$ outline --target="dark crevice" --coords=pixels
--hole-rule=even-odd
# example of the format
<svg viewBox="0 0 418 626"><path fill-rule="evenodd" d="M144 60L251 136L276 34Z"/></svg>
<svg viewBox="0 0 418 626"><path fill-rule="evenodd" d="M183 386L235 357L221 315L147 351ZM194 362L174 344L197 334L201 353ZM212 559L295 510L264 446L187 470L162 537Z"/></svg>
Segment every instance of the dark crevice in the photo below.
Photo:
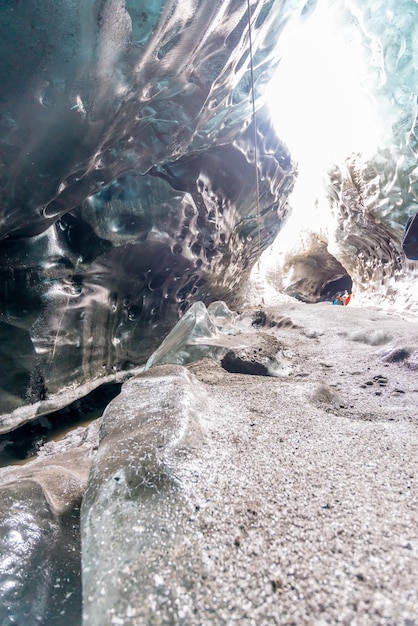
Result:
<svg viewBox="0 0 418 626"><path fill-rule="evenodd" d="M105 408L120 392L122 383L112 383L98 387L90 393L58 411L42 416L35 420L22 426L11 432L0 436L0 466L7 466L33 457L42 445L51 439L60 438L68 431L77 427L86 425L95 419L101 416Z"/></svg>
<svg viewBox="0 0 418 626"><path fill-rule="evenodd" d="M320 297L320 301L332 301L337 294L344 293L344 290L351 294L353 283L351 278L347 273L343 276L326 282L323 286L321 290Z"/></svg>
<svg viewBox="0 0 418 626"><path fill-rule="evenodd" d="M270 376L269 372L266 366L256 361L242 359L232 351L228 351L223 358L220 365L228 372L241 374L263 376Z"/></svg>

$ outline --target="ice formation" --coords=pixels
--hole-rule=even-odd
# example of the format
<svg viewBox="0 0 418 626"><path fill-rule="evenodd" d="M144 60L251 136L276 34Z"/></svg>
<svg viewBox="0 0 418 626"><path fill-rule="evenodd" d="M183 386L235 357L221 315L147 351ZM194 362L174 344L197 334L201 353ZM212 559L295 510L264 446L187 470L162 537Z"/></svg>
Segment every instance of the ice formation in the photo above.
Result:
<svg viewBox="0 0 418 626"><path fill-rule="evenodd" d="M412 0L373 3L345 2L329 8L326 1L289 1L246 3L229 0L210 6L203 2L143 2L113 0L97 3L90 1L65 4L4 4L0 11L2 96L0 101L1 321L2 371L0 413L9 414L24 406L33 406L33 415L51 410L43 402L57 398L62 392L143 364L193 302L221 299L234 308L245 295L247 278L260 252L268 248L286 221L296 226L296 233L277 240L272 270L274 287L308 302L317 302L344 276L351 278L358 296L415 310L414 264L405 260L400 245L403 224L416 207L416 63L415 34L417 6ZM272 93L268 88L279 67L290 59L289 42L299 29L318 30L328 14L353 53L353 64L359 48L365 65L360 69L366 95L388 131L375 154L338 154L338 161L329 165L325 192L304 202L302 215L289 197L295 182L298 150L293 158L274 130L272 111L285 101L285 93ZM308 133L319 113L306 93L306 116L300 113L300 126L313 155L321 153ZM336 76L338 65L318 89L335 80L336 94L349 75ZM335 116L333 134L338 137L351 122ZM302 80L295 74L297 108L305 99ZM310 51L296 45L291 53L308 59ZM65 19L54 18L64 10Z"/></svg>
<svg viewBox="0 0 418 626"><path fill-rule="evenodd" d="M418 6L416 0L249 0L181 0L44 0L40 2L2 2L0 9L0 431L5 432L65 405L104 382L123 380L139 368L169 361L175 365L158 365L159 371L176 372L177 383L168 377L170 413L166 435L151 424L147 444L132 425L131 443L124 445L124 424L106 418L84 509L86 552L83 556L88 586L95 587L89 564L100 536L88 533L89 521L102 524L111 485L115 496L114 507L131 502L129 480L134 476L133 501L140 492L169 518L167 503L152 496L155 490L168 487L174 508L185 504L177 482L192 487L193 463L200 464L193 437L201 437L199 416L188 412L193 400L204 413L205 394L196 400L198 385L181 367L204 354L220 359L230 343L239 351L240 331L233 313L255 293L258 303L273 293L278 299L290 296L313 305L327 298L341 285L352 284L354 306L362 303L417 314L417 263L404 258L401 243L405 222L418 210L417 30ZM96 443L83 452L83 481L72 480L58 467L45 469L50 484L29 470L3 476L2 538L5 547L0 574L0 589L9 593L0 621L65 624L81 607L64 603L68 588L53 590L59 575L48 553L42 579L35 577L32 566L49 545L58 551L70 533L75 546L80 497ZM356 79L381 134L372 151L350 141L376 129L359 130L363 109L353 102L354 122L340 103L353 95ZM399 359L411 373L416 369L416 346L383 345L382 362L389 366ZM326 15L330 18L335 40L324 39L324 60L314 54L312 33L319 30ZM293 53L299 61L290 72L292 89L273 92L271 86ZM151 483L130 465L131 453L149 455ZM298 142L283 130L283 104L288 95ZM359 330L352 342L375 350L387 333L366 336ZM318 97L326 91L330 104L327 127L318 123ZM337 62L335 34L352 52L352 63ZM59 484L66 483L69 506L53 507ZM328 133L333 134L340 151L323 159L322 148L332 145ZM164 594L164 578L155 574L156 604ZM287 373L286 356L277 345L277 370ZM158 377L150 366L135 387ZM173 403L182 403L181 388L189 398L176 418ZM323 335L316 329L306 329L306 338L319 341ZM301 71L316 71L324 62L321 82ZM354 80L350 69L359 58L364 62ZM337 397L324 387L311 397ZM308 146L311 162L299 151ZM143 532L153 540L151 525ZM139 607L125 606L126 615Z"/></svg>
<svg viewBox="0 0 418 626"><path fill-rule="evenodd" d="M193 301L224 299L231 305L238 302L260 247L264 249L272 242L288 212L287 198L293 185L295 169L288 152L272 131L268 115L260 109L257 130L260 207L255 196L254 129L251 112L247 10L244 3L228 0L217 5L198 2L143 3L115 0L98 3L90 1L81 3L58 3L3 5L0 15L3 93L0 104L0 155L3 175L0 183L2 252L1 281L2 310L0 333L3 367L0 413L7 414L28 403L34 406L33 414L45 411L44 401L64 391L143 363ZM263 104L260 94L278 60L274 43L291 10L261 3L252 7L253 42L259 49L255 71L257 108ZM66 19L54 19L59 7Z"/></svg>

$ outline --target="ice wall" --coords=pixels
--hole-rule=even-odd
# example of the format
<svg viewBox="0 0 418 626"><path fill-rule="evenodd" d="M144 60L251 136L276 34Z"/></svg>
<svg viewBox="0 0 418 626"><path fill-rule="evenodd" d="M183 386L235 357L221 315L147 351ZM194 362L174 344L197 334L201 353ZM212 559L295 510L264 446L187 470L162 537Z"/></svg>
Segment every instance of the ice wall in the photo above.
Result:
<svg viewBox="0 0 418 626"><path fill-rule="evenodd" d="M0 238L0 336L1 376L0 413L19 424L22 406L26 419L53 409L58 395L143 364L193 302L221 299L235 308L246 293L247 278L260 252L270 245L295 207L288 200L295 181L296 165L287 147L276 137L266 105L267 86L284 55L286 36L313 18L328 1L281 0L250 3L250 20L245 1L227 0L213 5L199 0L145 2L130 0L3 3L0 9ZM357 0L329 4L336 17L336 29L352 44L362 48L367 70L361 78L387 132L384 143L373 156L347 154L326 173L328 187L318 203L306 202L295 220L297 249L288 253L280 272L273 272L274 286L315 303L329 284L344 273L352 277L356 293L370 295L373 303L386 301L418 310L415 295L416 267L403 258L400 243L404 221L416 210L416 160L417 4L412 0L365 3ZM319 151L302 130L316 124L310 105L310 93L300 92L302 141ZM337 114L332 132L337 138L347 120ZM250 71L249 20L252 34L254 91ZM345 78L342 72L327 79L337 90ZM253 123L251 93L255 94L257 125ZM311 51L302 44L298 53L307 60ZM310 216L308 232L298 236ZM259 184L259 206L256 195L256 170Z"/></svg>
<svg viewBox="0 0 418 626"><path fill-rule="evenodd" d="M279 288L308 302L316 302L340 276L347 274L353 280L357 303L382 306L417 313L418 305L414 285L417 279L416 264L408 262L403 253L401 243L404 227L409 217L417 211L416 177L417 157L416 115L418 53L416 44L417 6L415 2L382 1L371 3L356 1L334 3L321 0L301 29L288 29L279 41L284 56L271 87L276 86L276 106L271 106L272 116L278 110L276 126L283 134L294 157L299 160L299 178L291 200L292 216L287 228L279 237L270 261L272 280Z"/></svg>
<svg viewBox="0 0 418 626"><path fill-rule="evenodd" d="M272 242L287 213L286 199L293 184L294 168L289 153L273 133L267 115L261 111L261 91L278 59L274 44L288 18L302 19L303 3L253 3L251 9L256 107L259 111L256 142L258 148L259 206L255 192L255 129L252 119L248 18L246 3L229 0L214 5L206 2L148 2L116 0L88 2L3 3L0 9L0 38L2 94L0 98L0 201L1 387L0 413L11 415L27 404L33 406L32 415L52 410L58 393L142 364L193 301L225 298L231 305L238 300L258 252Z"/></svg>

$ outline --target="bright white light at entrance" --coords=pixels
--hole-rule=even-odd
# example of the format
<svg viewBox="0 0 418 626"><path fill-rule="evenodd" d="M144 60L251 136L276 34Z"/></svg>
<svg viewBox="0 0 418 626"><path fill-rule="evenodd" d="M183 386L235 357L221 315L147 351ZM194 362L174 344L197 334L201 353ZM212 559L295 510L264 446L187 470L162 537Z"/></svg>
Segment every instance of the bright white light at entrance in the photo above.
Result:
<svg viewBox="0 0 418 626"><path fill-rule="evenodd" d="M387 115L391 107L382 89L385 78L385 71L380 44L370 30L364 33L361 8L357 16L350 13L348 6L353 12L360 3L337 0L318 0L316 8L304 21L289 23L278 39L279 52L281 60L276 74L265 95L277 134L287 145L293 160L298 163L298 174L293 192L289 199L290 215L271 247L263 253L259 271L254 270L253 279L265 300L272 302L299 278L293 271L300 259L307 259L326 244L329 253L339 260L338 230L340 226L337 213L330 204L324 184L324 178L333 165L341 165L354 153L361 165L374 156L380 146L388 145L394 118Z"/></svg>
<svg viewBox="0 0 418 626"><path fill-rule="evenodd" d="M268 97L272 118L279 136L287 143L292 155L300 164L322 170L331 164L342 160L353 152L361 152L366 156L371 156L379 143L381 132L379 124L376 102L371 99L373 77L360 41L360 31L354 27L341 29L341 17L338 13L340 3L323 0L309 19L284 33L280 40L282 59L275 78L270 86Z"/></svg>

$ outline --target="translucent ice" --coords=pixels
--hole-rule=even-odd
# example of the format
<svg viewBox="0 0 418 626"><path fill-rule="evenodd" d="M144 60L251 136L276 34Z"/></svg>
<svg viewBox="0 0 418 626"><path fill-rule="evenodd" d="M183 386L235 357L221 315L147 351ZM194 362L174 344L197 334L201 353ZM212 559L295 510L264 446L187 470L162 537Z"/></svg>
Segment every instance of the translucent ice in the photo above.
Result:
<svg viewBox="0 0 418 626"><path fill-rule="evenodd" d="M193 304L189 310L164 340L160 346L151 356L145 366L145 370L158 363L168 363L184 365L202 358L219 356L227 350L227 342L223 336L225 323L226 324L238 316L230 311L224 302L214 302L208 308L200 301Z"/></svg>

